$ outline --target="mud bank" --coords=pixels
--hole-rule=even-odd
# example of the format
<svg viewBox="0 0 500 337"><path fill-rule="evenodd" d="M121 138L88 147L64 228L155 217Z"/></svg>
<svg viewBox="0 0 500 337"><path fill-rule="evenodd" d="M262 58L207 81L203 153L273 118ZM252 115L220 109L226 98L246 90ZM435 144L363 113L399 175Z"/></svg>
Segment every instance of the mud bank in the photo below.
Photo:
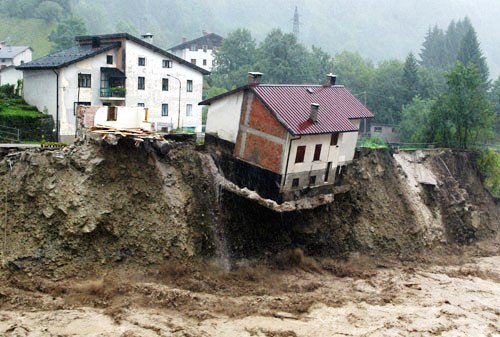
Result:
<svg viewBox="0 0 500 337"><path fill-rule="evenodd" d="M3 271L47 274L57 278L69 275L92 274L103 270L131 266L139 268L168 263L173 260L189 261L195 259L230 258L235 264L244 265L247 258L267 258L291 248L300 248L309 256L346 257L353 252L407 256L444 245L469 243L490 237L498 232L499 205L483 187L472 152L437 151L426 153L396 161L390 153L383 151L364 151L348 171L344 181L351 186L350 191L336 196L333 202L315 209L284 213L278 213L219 187L206 161L209 155L195 150L192 144L175 143L163 157L143 145L136 147L131 143L121 142L116 146L88 144L50 151L26 151L4 157L0 163L1 206L3 243L2 252ZM426 167L435 177L435 185L415 182L404 163Z"/></svg>

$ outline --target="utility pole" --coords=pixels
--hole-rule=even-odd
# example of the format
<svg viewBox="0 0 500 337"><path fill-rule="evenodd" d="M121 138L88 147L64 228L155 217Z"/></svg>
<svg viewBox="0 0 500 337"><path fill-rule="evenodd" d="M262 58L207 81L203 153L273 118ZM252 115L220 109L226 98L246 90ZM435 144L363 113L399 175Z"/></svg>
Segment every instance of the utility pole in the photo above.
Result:
<svg viewBox="0 0 500 337"><path fill-rule="evenodd" d="M169 77L171 77L175 79L179 82L179 90L178 107L178 120L177 129L180 129L180 124L181 106L181 92L182 88L181 81L180 79L172 75L168 74L166 75Z"/></svg>
<svg viewBox="0 0 500 337"><path fill-rule="evenodd" d="M300 21L298 12L298 8L299 7L295 6L295 10L293 20L293 33L297 39L299 38L300 30Z"/></svg>

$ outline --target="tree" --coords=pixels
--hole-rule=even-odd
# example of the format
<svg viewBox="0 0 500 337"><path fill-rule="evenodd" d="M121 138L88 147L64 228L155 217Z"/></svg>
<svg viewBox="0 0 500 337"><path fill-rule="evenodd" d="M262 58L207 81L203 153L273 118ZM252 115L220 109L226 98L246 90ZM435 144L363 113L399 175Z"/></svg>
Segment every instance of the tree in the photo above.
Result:
<svg viewBox="0 0 500 337"><path fill-rule="evenodd" d="M307 82L314 83L320 83L324 81L326 74L330 73L334 70L333 60L332 56L318 47L312 46L312 49L310 53L308 58L309 60L307 65L308 71Z"/></svg>
<svg viewBox="0 0 500 337"><path fill-rule="evenodd" d="M496 120L495 127L496 138L498 139L500 136L500 77L498 77L498 78L493 84L489 93L489 98L496 115L495 120Z"/></svg>
<svg viewBox="0 0 500 337"><path fill-rule="evenodd" d="M472 64L476 65L477 70L483 83L483 87L486 91L489 85L489 70L486 62L486 58L483 56L477 36L477 35L472 25L467 31L461 41L460 48L458 53L457 58L460 62L466 66Z"/></svg>
<svg viewBox="0 0 500 337"><path fill-rule="evenodd" d="M338 83L345 85L353 94L360 94L369 91L374 76L375 70L373 63L369 60L362 57L359 53L345 51L335 55L333 62L333 67L334 71L338 76Z"/></svg>
<svg viewBox="0 0 500 337"><path fill-rule="evenodd" d="M258 58L257 66L265 75L266 82L273 83L306 83L308 79L308 65L306 60L308 59L308 52L306 48L298 42L296 36L291 33L284 33L279 29L273 29L266 37L260 45L257 52Z"/></svg>
<svg viewBox="0 0 500 337"><path fill-rule="evenodd" d="M374 76L368 96L368 107L375 113L375 120L379 123L381 123L393 125L398 124L401 118L401 110L404 103L403 94L400 83L401 83L404 67L402 62L395 60L385 61L379 64L375 71Z"/></svg>
<svg viewBox="0 0 500 337"><path fill-rule="evenodd" d="M227 38L223 40L222 44L215 54L215 66L211 78L214 86L223 87L229 90L237 86L245 84L247 72L254 70L253 68L256 58L256 43L249 30L240 28L228 34Z"/></svg>
<svg viewBox="0 0 500 337"><path fill-rule="evenodd" d="M84 22L78 17L74 16L66 19L61 22L53 32L49 35L49 39L53 44L52 51L57 51L65 49L70 47L75 44L75 36L82 35L86 34L87 31Z"/></svg>
<svg viewBox="0 0 500 337"><path fill-rule="evenodd" d="M420 143L427 143L429 140L429 132L431 112L432 105L434 104L433 100L424 100L417 96L413 98L411 103L403 107L401 121L398 128L398 132L400 137L403 142Z"/></svg>
<svg viewBox="0 0 500 337"><path fill-rule="evenodd" d="M420 55L421 61L421 65L428 67L436 68L441 69L445 69L448 63L447 62L446 57L443 57L443 47L445 44L446 39L443 31L436 25L431 29L429 26L428 32L423 43Z"/></svg>
<svg viewBox="0 0 500 337"><path fill-rule="evenodd" d="M432 108L431 125L432 129L431 133L434 140L439 142L446 146L454 146L462 148L467 148L473 143L477 141L481 138L485 139L491 135L494 119L494 113L482 87L483 83L481 77L476 68L475 64L464 65L458 61L456 66L446 74L448 89L445 93L439 96Z"/></svg>
<svg viewBox="0 0 500 337"><path fill-rule="evenodd" d="M50 22L59 20L63 15L63 10L61 6L57 3L53 1L43 1L37 8L35 11L36 17L37 17L46 21L46 22Z"/></svg>
<svg viewBox="0 0 500 337"><path fill-rule="evenodd" d="M402 76L401 83L403 91L403 103L406 104L410 103L415 96L417 95L420 88L420 80L418 72L418 66L417 61L414 55L410 52L406 59L403 70L403 74Z"/></svg>

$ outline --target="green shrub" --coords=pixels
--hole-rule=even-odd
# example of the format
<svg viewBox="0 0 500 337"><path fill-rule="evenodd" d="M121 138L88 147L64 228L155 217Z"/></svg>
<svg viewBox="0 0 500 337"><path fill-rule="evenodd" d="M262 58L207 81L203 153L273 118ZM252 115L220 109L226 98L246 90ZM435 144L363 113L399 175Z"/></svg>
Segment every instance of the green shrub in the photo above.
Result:
<svg viewBox="0 0 500 337"><path fill-rule="evenodd" d="M383 149L388 148L388 143L383 140L379 138L365 138L361 140L361 143L360 147L364 148L377 149Z"/></svg>
<svg viewBox="0 0 500 337"><path fill-rule="evenodd" d="M15 85L11 84L6 84L1 86L0 87L0 99L6 99L15 98L16 96L16 94Z"/></svg>
<svg viewBox="0 0 500 337"><path fill-rule="evenodd" d="M482 151L478 159L478 166L485 178L485 185L491 192L495 197L500 198L500 154L495 152L492 148L487 148Z"/></svg>

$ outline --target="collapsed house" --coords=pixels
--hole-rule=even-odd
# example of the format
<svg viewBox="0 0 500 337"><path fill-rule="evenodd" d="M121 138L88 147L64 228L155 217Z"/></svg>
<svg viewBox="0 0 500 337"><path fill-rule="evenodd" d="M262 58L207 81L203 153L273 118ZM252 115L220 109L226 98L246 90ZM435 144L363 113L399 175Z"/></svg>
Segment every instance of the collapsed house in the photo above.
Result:
<svg viewBox="0 0 500 337"><path fill-rule="evenodd" d="M249 73L249 84L199 103L209 106L205 139L206 147L212 154L226 178L241 187L246 187L255 191L263 197L283 202L317 194L332 193L334 185L339 184L342 171L354 158L360 123L363 118L372 118L373 114L342 85L336 85L336 75L329 74L325 85L282 85L260 84L262 73Z"/></svg>

